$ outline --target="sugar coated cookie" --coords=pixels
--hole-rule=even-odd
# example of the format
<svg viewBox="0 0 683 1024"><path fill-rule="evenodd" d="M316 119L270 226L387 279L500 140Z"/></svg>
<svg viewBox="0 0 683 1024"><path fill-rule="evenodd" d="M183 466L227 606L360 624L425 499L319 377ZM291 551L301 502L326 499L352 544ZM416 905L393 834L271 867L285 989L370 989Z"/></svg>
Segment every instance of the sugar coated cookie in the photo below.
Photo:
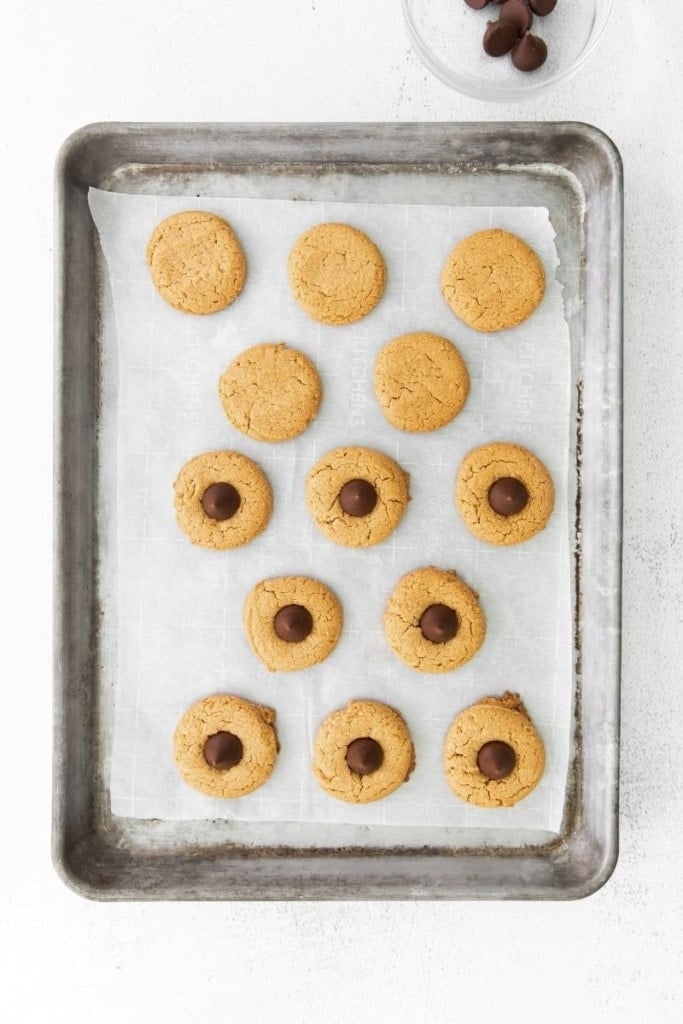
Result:
<svg viewBox="0 0 683 1024"><path fill-rule="evenodd" d="M545 761L544 745L518 695L506 692L499 698L486 698L461 712L454 720L446 736L443 759L445 773L449 786L458 797L476 806L490 808L513 806L529 794L538 783L543 773Z"/></svg>
<svg viewBox="0 0 683 1024"><path fill-rule="evenodd" d="M184 465L174 483L176 516L179 525L193 543L199 546L221 550L239 547L249 542L264 530L270 517L272 506L271 489L265 476L257 464L247 457L235 451L217 451L196 456Z"/></svg>
<svg viewBox="0 0 683 1024"><path fill-rule="evenodd" d="M445 338L432 333L418 332L396 337L381 349L375 362L373 383L376 396L385 418L395 427L410 432L424 432L436 429L450 422L462 410L469 391L469 376L466 365L455 346Z"/></svg>
<svg viewBox="0 0 683 1024"><path fill-rule="evenodd" d="M246 598L243 617L247 637L254 652L271 671L293 671L307 668L326 659L335 647L341 633L343 618L341 605L333 592L318 580L301 576L264 579L252 589Z"/></svg>
<svg viewBox="0 0 683 1024"><path fill-rule="evenodd" d="M544 528L552 512L554 503L554 489L552 480L546 468L536 456L523 447L511 443L495 442L475 448L462 461L457 474L455 499L462 518L472 533L481 540L497 545L510 545L526 541Z"/></svg>
<svg viewBox="0 0 683 1024"><path fill-rule="evenodd" d="M318 528L330 539L339 544L352 547L372 546L386 539L399 523L409 499L408 476L394 460L379 451L360 447L342 447L329 452L320 459L308 474L306 485L306 504Z"/></svg>
<svg viewBox="0 0 683 1024"><path fill-rule="evenodd" d="M368 803L386 797L404 782L414 767L414 749L406 724L398 712L383 704L369 700L356 700L330 715L321 725L315 739L315 757L313 773L320 786L330 795L339 800L352 803Z"/></svg>
<svg viewBox="0 0 683 1024"><path fill-rule="evenodd" d="M446 260L441 277L441 290L452 311L465 323L479 332L493 332L516 326L528 318L540 304L545 290L545 275L542 263L536 253L518 236L499 229L489 229L472 234L457 244Z"/></svg>
<svg viewBox="0 0 683 1024"><path fill-rule="evenodd" d="M235 427L244 434L260 441L275 442L295 437L305 430L318 412L322 391L320 379L313 363L302 353L281 343L257 345L239 354L231 363L220 378L219 393L225 414Z"/></svg>
<svg viewBox="0 0 683 1024"><path fill-rule="evenodd" d="M203 315L216 312L230 305L242 290L246 277L246 257L230 225L217 215L203 211L185 211L170 216L157 225L148 242L146 258L154 285L168 303L181 312Z"/></svg>
<svg viewBox="0 0 683 1024"><path fill-rule="evenodd" d="M347 224L323 223L308 230L297 240L290 253L288 264L290 285L296 301L312 319L326 324L339 325L352 323L367 315L379 301L385 289L386 277L385 263L377 246L361 231Z"/></svg>
<svg viewBox="0 0 683 1024"><path fill-rule="evenodd" d="M420 672L431 673L447 672L463 665L475 655L484 642L486 627L485 618L476 594L453 571L430 567L410 571L398 581L389 599L384 617L385 632L391 648L403 662Z"/></svg>
<svg viewBox="0 0 683 1024"><path fill-rule="evenodd" d="M241 797L253 791L265 783L272 773L279 748L274 724L275 714L274 710L235 696L222 694L203 698L186 711L177 726L173 738L173 752L176 766L183 780L194 789L212 797L231 798Z"/></svg>

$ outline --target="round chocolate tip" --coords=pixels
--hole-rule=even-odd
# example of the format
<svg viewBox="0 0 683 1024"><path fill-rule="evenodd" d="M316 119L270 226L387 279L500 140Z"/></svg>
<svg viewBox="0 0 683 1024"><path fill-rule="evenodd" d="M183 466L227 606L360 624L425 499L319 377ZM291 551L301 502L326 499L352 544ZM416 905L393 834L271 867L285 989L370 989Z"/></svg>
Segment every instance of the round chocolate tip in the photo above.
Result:
<svg viewBox="0 0 683 1024"><path fill-rule="evenodd" d="M506 778L514 770L516 763L516 753L510 745L502 741L489 741L480 748L477 757L477 764L481 773L489 779L496 780Z"/></svg>
<svg viewBox="0 0 683 1024"><path fill-rule="evenodd" d="M421 616L419 624L424 637L433 643L445 643L454 637L458 630L458 619L454 610L443 604L437 603L427 607Z"/></svg>
<svg viewBox="0 0 683 1024"><path fill-rule="evenodd" d="M511 57L513 65L520 71L529 72L536 70L544 64L547 57L547 46L541 38L528 32L519 40L512 52Z"/></svg>
<svg viewBox="0 0 683 1024"><path fill-rule="evenodd" d="M470 7L476 10L480 10L484 8L489 2L489 0L465 0L466 4Z"/></svg>
<svg viewBox="0 0 683 1024"><path fill-rule="evenodd" d="M240 494L232 484L225 482L218 482L207 487L202 496L201 503L206 514L214 520L221 521L232 518L238 510L240 503Z"/></svg>
<svg viewBox="0 0 683 1024"><path fill-rule="evenodd" d="M306 607L296 604L289 604L281 608L277 613L274 620L274 628L278 637L284 641L294 643L301 642L309 636L313 628L313 620L309 611Z"/></svg>
<svg viewBox="0 0 683 1024"><path fill-rule="evenodd" d="M383 762L384 758L383 750L379 743L370 737L363 737L352 741L347 747L346 758L348 766L354 773L363 776L370 774L379 769Z"/></svg>
<svg viewBox="0 0 683 1024"><path fill-rule="evenodd" d="M527 489L523 482L515 478L503 477L493 482L488 493L488 500L491 507L498 514L504 516L510 516L518 513L526 507L529 497Z"/></svg>
<svg viewBox="0 0 683 1024"><path fill-rule="evenodd" d="M533 12L539 16L546 16L552 12L557 4L557 0L527 0L529 6Z"/></svg>
<svg viewBox="0 0 683 1024"><path fill-rule="evenodd" d="M526 0L505 0L501 7L499 18L503 21L508 22L514 26L519 37L523 36L530 29L533 22L533 15L529 6Z"/></svg>
<svg viewBox="0 0 683 1024"><path fill-rule="evenodd" d="M503 20L495 22L488 22L483 38L483 48L488 55L494 57L500 57L510 52L515 45L518 39L518 33L516 27L509 22Z"/></svg>
<svg viewBox="0 0 683 1024"><path fill-rule="evenodd" d="M231 732L225 731L221 731L212 735L206 740L203 751L205 760L212 766L219 769L229 769L235 766L241 761L243 754L243 746L241 740Z"/></svg>
<svg viewBox="0 0 683 1024"><path fill-rule="evenodd" d="M345 483L339 493L339 502L344 512L355 517L362 517L371 513L377 504L378 496L375 487L367 480L354 478Z"/></svg>

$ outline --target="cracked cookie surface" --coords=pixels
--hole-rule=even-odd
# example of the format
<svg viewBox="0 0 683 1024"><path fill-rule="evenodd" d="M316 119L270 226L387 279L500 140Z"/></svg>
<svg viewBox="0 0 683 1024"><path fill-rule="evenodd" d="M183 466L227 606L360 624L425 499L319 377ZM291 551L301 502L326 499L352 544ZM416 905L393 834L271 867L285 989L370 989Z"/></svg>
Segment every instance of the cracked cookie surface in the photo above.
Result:
<svg viewBox="0 0 683 1024"><path fill-rule="evenodd" d="M386 419L395 427L410 432L424 432L434 430L448 423L461 412L469 392L469 376L466 365L456 347L446 338L427 332L415 332L394 338L379 351L375 364L373 381L376 397Z"/></svg>
<svg viewBox="0 0 683 1024"><path fill-rule="evenodd" d="M178 524L194 545L220 550L235 548L248 543L264 530L269 520L272 508L272 496L269 483L259 466L245 455L234 451L216 451L202 454L193 458L182 467L174 483L176 517ZM233 515L221 520L213 518L204 510L202 499L207 489L216 484L229 484L238 492L239 504Z"/></svg>
<svg viewBox="0 0 683 1024"><path fill-rule="evenodd" d="M475 655L485 641L486 621L476 593L461 580L455 572L434 567L426 567L409 572L398 581L389 599L384 616L384 623L387 639L394 653L406 664L420 672L439 673L450 671L463 665ZM427 609L434 606L444 606L456 613L457 625L456 634L443 642L433 642L423 632L420 621Z"/></svg>
<svg viewBox="0 0 683 1024"><path fill-rule="evenodd" d="M272 773L279 748L275 728L275 713L272 709L233 695L219 694L202 699L187 710L178 723L173 736L173 754L177 769L184 781L195 790L213 797L235 798L247 795L265 783ZM206 760L204 750L207 739L221 732L227 732L240 741L242 749L239 761L229 768L215 767Z"/></svg>
<svg viewBox="0 0 683 1024"><path fill-rule="evenodd" d="M477 448L468 453L461 462L456 479L455 501L463 520L473 534L479 539L495 545L511 545L526 541L544 529L553 510L554 502L554 487L549 472L538 458L522 446L504 442L494 442ZM525 486L529 499L521 511L509 515L502 515L493 509L489 500L489 491L495 482L504 479L518 480Z"/></svg>
<svg viewBox="0 0 683 1024"><path fill-rule="evenodd" d="M233 425L244 434L260 441L275 442L296 437L304 431L317 414L323 389L314 364L302 353L281 343L265 343L253 347L239 354L231 363L220 378L219 393L224 412Z"/></svg>
<svg viewBox="0 0 683 1024"><path fill-rule="evenodd" d="M344 546L361 547L372 546L386 539L396 527L403 516L409 497L408 476L395 461L383 453L372 449L351 446L334 449L325 454L310 470L306 483L306 504L318 528L331 540ZM370 483L376 492L376 504L369 514L358 516L348 514L340 505L340 492L346 483L359 479Z"/></svg>
<svg viewBox="0 0 683 1024"><path fill-rule="evenodd" d="M369 313L382 297L386 282L386 267L380 251L366 234L350 225L338 223L321 223L309 229L296 241L289 255L288 268L291 289L297 302L313 320L332 325L341 325L355 322Z"/></svg>
<svg viewBox="0 0 683 1024"><path fill-rule="evenodd" d="M406 724L398 712L384 704L369 700L356 700L328 716L320 726L315 739L313 773L321 788L334 798L351 803L369 803L386 797L407 779L415 764L413 744ZM358 739L369 738L379 745L383 754L380 766L367 774L359 774L350 767L347 761L348 746Z"/></svg>
<svg viewBox="0 0 683 1024"><path fill-rule="evenodd" d="M185 313L204 315L219 311L230 305L243 289L246 277L246 258L238 240L230 225L219 216L206 211L186 211L169 216L155 227L147 245L146 259L154 285L165 300L176 309Z"/></svg>
<svg viewBox="0 0 683 1024"><path fill-rule="evenodd" d="M544 771L545 755L543 742L531 722L519 695L506 692L500 698L488 697L459 713L448 730L444 745L443 764L448 784L456 796L474 805L487 808L510 807L522 800L536 787ZM505 778L491 779L479 769L478 755L485 743L505 743L513 749L516 761L513 770Z"/></svg>
<svg viewBox="0 0 683 1024"><path fill-rule="evenodd" d="M441 277L441 290L450 308L464 323L478 331L489 333L516 326L528 318L540 304L545 291L545 271L537 254L518 236L500 229L489 229L472 234L456 245L446 260Z"/></svg>
<svg viewBox="0 0 683 1024"><path fill-rule="evenodd" d="M270 671L294 671L307 668L325 660L335 648L342 630L343 616L341 604L332 590L317 579L300 576L274 578L261 581L248 594L244 604L243 618L246 634L253 651ZM312 619L310 632L299 641L284 639L278 634L275 621L278 612L289 606L304 607Z"/></svg>

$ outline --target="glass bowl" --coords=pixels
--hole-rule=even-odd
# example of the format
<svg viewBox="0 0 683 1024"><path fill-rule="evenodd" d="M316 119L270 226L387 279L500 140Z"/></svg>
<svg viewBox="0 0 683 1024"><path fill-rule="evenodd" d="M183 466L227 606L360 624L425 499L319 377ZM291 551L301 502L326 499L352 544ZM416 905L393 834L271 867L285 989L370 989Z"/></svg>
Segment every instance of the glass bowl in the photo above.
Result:
<svg viewBox="0 0 683 1024"><path fill-rule="evenodd" d="M575 74L597 45L611 14L614 0L559 0L553 12L546 17L535 16L531 31L543 38L548 47L548 57L544 65L533 73L516 70L509 57L491 58L483 51L482 40L487 21L498 19L499 8L492 2L480 12L468 6L464 0L402 0L405 23L413 47L426 66L441 80L461 93L480 99L499 101L518 101L533 97Z"/></svg>

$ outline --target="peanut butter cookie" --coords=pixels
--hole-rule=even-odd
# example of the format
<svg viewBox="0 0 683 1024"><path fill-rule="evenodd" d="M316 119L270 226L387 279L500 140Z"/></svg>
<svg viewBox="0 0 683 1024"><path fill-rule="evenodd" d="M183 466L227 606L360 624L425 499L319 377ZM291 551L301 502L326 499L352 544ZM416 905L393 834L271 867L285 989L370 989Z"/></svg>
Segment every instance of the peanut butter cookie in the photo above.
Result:
<svg viewBox="0 0 683 1024"><path fill-rule="evenodd" d="M186 711L177 726L173 738L173 750L176 766L183 780L194 789L212 797L237 798L250 793L265 783L272 773L279 748L274 726L275 711L236 696L221 694L202 699Z"/></svg>
<svg viewBox="0 0 683 1024"><path fill-rule="evenodd" d="M239 354L230 364L220 379L219 392L225 414L235 427L244 434L260 441L275 442L290 439L302 433L317 414L321 400L322 386L314 365L304 354L281 343L257 345Z"/></svg>
<svg viewBox="0 0 683 1024"><path fill-rule="evenodd" d="M544 746L518 695L506 692L500 698L488 697L461 712L454 720L447 734L444 749L444 769L449 786L458 797L474 805L487 808L510 807L519 802L533 790L542 776L545 763Z"/></svg>
<svg viewBox="0 0 683 1024"><path fill-rule="evenodd" d="M427 432L445 425L458 415L465 403L469 390L469 377L466 365L455 346L445 338L432 333L418 332L396 337L382 348L378 354L374 369L374 387L378 402L386 419L395 427L410 432Z"/></svg>
<svg viewBox="0 0 683 1024"><path fill-rule="evenodd" d="M542 530L546 525L554 507L554 488L550 474L538 458L522 446L510 443L496 442L475 448L462 461L457 474L455 499L462 518L472 533L480 539L495 545L510 545L526 541Z"/></svg>
<svg viewBox="0 0 683 1024"><path fill-rule="evenodd" d="M398 712L383 704L369 700L357 700L332 714L321 724L315 739L315 757L313 773L320 786L330 795L339 800L352 803L368 803L384 798L399 787L407 779L415 764L413 745L406 724Z"/></svg>
<svg viewBox="0 0 683 1024"><path fill-rule="evenodd" d="M271 489L265 476L257 464L247 457L235 451L217 451L196 456L183 466L174 484L176 517L179 525L193 543L200 546L220 550L235 548L248 543L264 530L269 520L272 507Z"/></svg>
<svg viewBox="0 0 683 1024"><path fill-rule="evenodd" d="M479 332L493 332L516 326L528 318L540 304L545 291L545 275L543 266L537 254L518 236L499 229L489 229L472 234L460 242L448 256L441 275L441 290L452 311L465 323Z"/></svg>
<svg viewBox="0 0 683 1024"><path fill-rule="evenodd" d="M486 631L486 622L476 594L452 571L427 566L410 572L400 579L392 593L385 612L384 621L386 636L393 651L405 663L420 672L429 673L447 672L462 666L472 658L483 644Z"/></svg>
<svg viewBox="0 0 683 1024"><path fill-rule="evenodd" d="M342 447L329 452L320 459L308 474L306 485L306 504L318 528L330 539L339 544L352 547L363 547L375 545L386 539L397 526L404 513L409 498L408 476L394 460L379 451L358 447Z"/></svg>
<svg viewBox="0 0 683 1024"><path fill-rule="evenodd" d="M154 285L165 300L180 312L202 315L216 312L230 305L242 290L246 277L246 257L230 225L217 215L202 211L185 211L170 216L158 224L151 235L146 252L146 259Z"/></svg>
<svg viewBox="0 0 683 1024"><path fill-rule="evenodd" d="M307 668L325 660L336 646L342 630L343 617L341 605L333 592L319 580L298 576L268 579L258 583L247 596L244 607L244 624L248 640L254 652L271 671L294 671Z"/></svg>
<svg viewBox="0 0 683 1024"><path fill-rule="evenodd" d="M295 300L313 320L332 325L349 324L367 315L378 303L385 289L386 271L384 260L377 246L361 231L347 224L323 223L308 230L298 239L290 253L288 264L290 284Z"/></svg>

